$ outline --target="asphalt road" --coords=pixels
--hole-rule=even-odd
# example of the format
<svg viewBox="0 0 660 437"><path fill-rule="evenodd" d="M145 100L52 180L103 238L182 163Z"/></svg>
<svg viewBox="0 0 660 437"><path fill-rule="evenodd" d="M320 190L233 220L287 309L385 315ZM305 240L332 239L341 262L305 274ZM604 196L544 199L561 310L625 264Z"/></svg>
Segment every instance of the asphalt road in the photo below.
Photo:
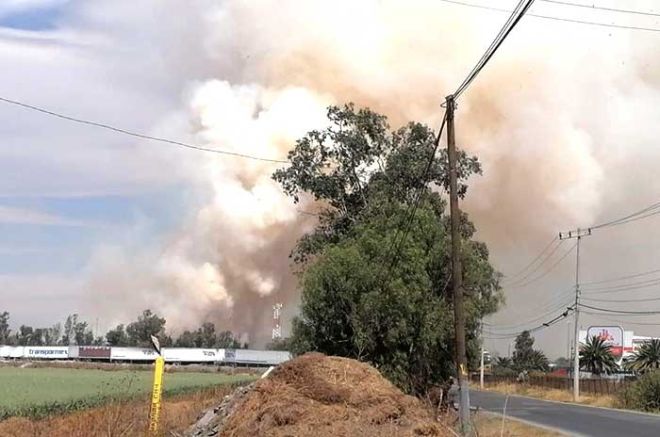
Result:
<svg viewBox="0 0 660 437"><path fill-rule="evenodd" d="M596 408L564 403L552 402L517 396L509 396L506 409L507 416L544 426L553 428L568 435L581 436L615 437L632 436L660 436L660 415L643 414L602 408ZM506 396L500 393L481 391L470 391L470 398L471 404L485 410L502 414Z"/></svg>

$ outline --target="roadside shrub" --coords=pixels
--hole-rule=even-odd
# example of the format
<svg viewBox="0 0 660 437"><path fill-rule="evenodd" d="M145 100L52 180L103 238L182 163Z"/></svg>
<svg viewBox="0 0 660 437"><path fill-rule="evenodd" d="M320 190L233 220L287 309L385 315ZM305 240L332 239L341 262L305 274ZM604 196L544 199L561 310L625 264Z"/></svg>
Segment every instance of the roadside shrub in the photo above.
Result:
<svg viewBox="0 0 660 437"><path fill-rule="evenodd" d="M502 367L496 366L498 367L493 367L492 373L497 376L508 377L513 377L515 378L518 374L519 373L510 368Z"/></svg>
<svg viewBox="0 0 660 437"><path fill-rule="evenodd" d="M660 411L660 371L647 372L629 387L619 393L618 398L621 407L625 408L651 412L656 412Z"/></svg>

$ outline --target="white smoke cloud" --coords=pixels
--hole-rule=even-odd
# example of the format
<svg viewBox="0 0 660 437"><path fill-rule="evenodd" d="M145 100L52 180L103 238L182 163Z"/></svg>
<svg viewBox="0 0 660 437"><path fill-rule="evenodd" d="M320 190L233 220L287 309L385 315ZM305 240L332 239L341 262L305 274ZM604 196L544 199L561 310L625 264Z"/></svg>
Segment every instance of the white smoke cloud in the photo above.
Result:
<svg viewBox="0 0 660 437"><path fill-rule="evenodd" d="M109 69L137 88L154 80L180 108L159 121L149 120L157 132L215 148L279 159L306 130L324 126L324 107L331 103L356 102L388 115L394 127L413 119L439 125L442 99L458 85L497 32L507 15L429 0L335 1L258 0L190 3L182 7L178 2L83 2L63 22L70 29L86 32L104 43L103 51L111 60ZM457 128L459 146L479 155L485 176L474 179L464 205L491 249L495 263L505 271L517 270L558 230L585 225L651 202L660 183L654 176L657 151L660 79L654 34L572 24L525 17L459 102ZM157 157L157 166L148 163L152 150L142 143L136 148L149 176L166 175L190 185L189 209L181 213L182 228L167 234L153 247L142 247L128 238L122 243L100 245L89 266L89 298L114 319L125 321L146 306L159 307L177 328L210 319L258 337L269 333L267 314L274 301L296 302L295 283L287 257L297 237L309 227L270 177L276 164L188 152ZM506 290L509 301L522 314L538 314L535 303L570 283L571 265L566 265L537 287L521 292ZM537 12L572 18L653 26L642 19L536 3ZM644 256L629 254L618 264L594 255L600 263L586 264L585 275L615 269L638 271ZM136 69L116 70L125 55L136 61ZM555 331L540 340L560 351ZM512 314L504 310L493 322L511 322ZM637 0L628 7L646 10L653 5ZM602 0L602 6L615 6L615 2ZM496 4L506 9L511 1Z"/></svg>
<svg viewBox="0 0 660 437"><path fill-rule="evenodd" d="M216 68L214 77L195 88L190 109L197 137L209 146L279 159L306 130L323 125L323 106L331 102L353 101L387 114L395 126L410 120L438 123L443 97L460 82L505 19L504 15L452 6L431 1L304 2L262 0L258 2L226 2L207 10L208 24L204 38L205 51ZM474 180L465 206L494 252L494 262L504 268L515 266L557 230L595 221L618 185L630 183L610 174L611 169L631 159L631 153L611 138L623 135L616 121L637 106L650 87L656 94L657 82L647 70L642 84L638 61L649 52L629 53L630 41L646 37L625 33L614 36L610 30L543 21L529 17L517 28L459 103L458 143L481 158L485 175ZM267 253L269 258L285 258L299 232L296 212L269 177L274 167L263 162L213 157L197 175L199 186L210 185L211 200L201 207L191 225L182 231L178 261L200 266L210 263L226 287L219 291L181 289L174 293L190 299L197 294L221 296L236 317L263 318L272 301L268 299L284 285L295 287L288 269L273 270L267 261L249 262L256 253ZM529 305L547 292L547 285L517 294L507 291L509 301L524 313L536 314ZM254 334L268 332L261 323L254 320L233 326ZM649 120L656 111L646 104L642 111ZM648 149L648 142L635 133L639 148ZM289 235L283 246L277 235ZM593 51L594 47L607 47L608 51Z"/></svg>
<svg viewBox="0 0 660 437"><path fill-rule="evenodd" d="M131 298L122 299L122 314L138 311L150 305L165 314L170 325L178 328L195 326L203 319L221 319L224 326L234 329L237 333L263 337L268 327L263 317L244 318L246 306L257 312L268 311L270 301L274 299L292 301L295 290L292 275L288 268L281 268L303 223L295 207L271 178L272 172L282 164L209 154L194 177L197 188L208 193L207 199L180 232L159 251L148 254L113 251L105 256L101 254L93 265L90 287L92 299L105 299L106 292L114 295L130 292ZM307 131L324 126L326 107L330 100L301 88L293 87L274 90L257 85L233 85L223 80L210 80L197 87L192 96L190 106L191 116L198 140L208 147L248 155L284 159L293 142ZM288 243L283 245L276 237L281 234ZM116 260L133 260L116 266Z"/></svg>

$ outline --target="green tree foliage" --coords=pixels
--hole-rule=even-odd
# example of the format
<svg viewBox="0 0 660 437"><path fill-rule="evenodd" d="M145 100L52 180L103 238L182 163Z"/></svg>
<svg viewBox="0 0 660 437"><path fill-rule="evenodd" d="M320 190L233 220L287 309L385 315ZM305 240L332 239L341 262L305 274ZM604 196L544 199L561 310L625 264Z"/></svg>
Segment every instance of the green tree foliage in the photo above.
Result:
<svg viewBox="0 0 660 437"><path fill-rule="evenodd" d="M281 339L276 339L266 345L266 349L268 350L281 351L290 351L291 349L291 339L289 338L279 338Z"/></svg>
<svg viewBox="0 0 660 437"><path fill-rule="evenodd" d="M511 357L496 357L493 363L492 370L494 375L505 376L515 376L516 372L513 368L513 363Z"/></svg>
<svg viewBox="0 0 660 437"><path fill-rule="evenodd" d="M184 347L188 348L197 347L198 337L196 331L185 330L181 334L175 341L175 346L180 347Z"/></svg>
<svg viewBox="0 0 660 437"><path fill-rule="evenodd" d="M5 312L0 313L0 345L8 344L11 333L9 326L10 315L7 311L3 311Z"/></svg>
<svg viewBox="0 0 660 437"><path fill-rule="evenodd" d="M297 203L305 194L325 205L316 229L301 239L292 254L300 269L302 293L301 315L294 320L290 348L296 353L312 350L369 361L405 391L419 392L453 374L453 311L451 306L448 220L445 203L438 192L428 187L423 181L435 134L430 128L413 122L392 133L384 117L367 109L356 110L351 104L341 108L330 107L328 114L331 124L326 130L309 132L288 155L292 165L275 173L274 177ZM467 317L467 333L472 361L478 356L477 322L483 315L493 312L501 300L498 274L489 263L487 246L472 239L475 228L463 214L461 223L462 251ZM477 159L460 152L461 196L466 192L465 178L480 171ZM441 153L430 170L430 180L437 187L447 186L446 157Z"/></svg>
<svg viewBox="0 0 660 437"><path fill-rule="evenodd" d="M34 345L33 342L38 342L34 334L34 330L31 326L21 325L17 333L17 345Z"/></svg>
<svg viewBox="0 0 660 437"><path fill-rule="evenodd" d="M548 358L540 350L536 350L533 348L534 340L529 331L524 331L515 338L515 347L512 360L513 369L518 372L525 371L548 371Z"/></svg>
<svg viewBox="0 0 660 437"><path fill-rule="evenodd" d="M386 117L367 109L357 109L350 104L342 107L331 106L328 110L329 127L321 131L312 131L296 142L294 149L288 155L291 165L274 173L273 178L280 183L286 193L297 203L306 195L328 206L321 213L319 223L314 231L302 237L293 252L295 262L305 262L310 256L320 253L330 244L337 243L352 230L362 214L374 210L379 202L397 202L406 206L410 205L420 189L428 196L430 191L424 179L442 187L448 187L447 156L442 150L426 176L426 169L433 147L435 133L425 125L413 122L391 133ZM476 157L470 157L463 151L458 152L459 195L464 196L467 189L465 181L469 176L482 171ZM435 207L444 207L437 197L433 203Z"/></svg>
<svg viewBox="0 0 660 437"><path fill-rule="evenodd" d="M554 362L554 363L557 367L562 368L570 367L571 365L571 363L569 359L564 357L558 357Z"/></svg>
<svg viewBox="0 0 660 437"><path fill-rule="evenodd" d="M94 338L92 333L87 324L89 323L79 320L79 315L74 313L68 316L65 321L62 335L61 344L64 345L87 345L92 344Z"/></svg>
<svg viewBox="0 0 660 437"><path fill-rule="evenodd" d="M108 331L105 336L107 342L112 346L129 346L129 341L128 336L126 333L124 324L118 324L115 328Z"/></svg>
<svg viewBox="0 0 660 437"><path fill-rule="evenodd" d="M247 348L248 344L242 344L234 335L231 331L226 330L219 332L216 338L215 346L219 348L225 348L234 349L243 348Z"/></svg>
<svg viewBox="0 0 660 437"><path fill-rule="evenodd" d="M645 373L629 387L617 395L622 408L635 409L650 412L660 412L660 370L650 370Z"/></svg>
<svg viewBox="0 0 660 437"><path fill-rule="evenodd" d="M598 376L604 373L610 373L618 368L615 357L613 355L609 346L605 345L604 339L597 336L588 337L586 344L581 345L579 355L579 364L581 369L584 369Z"/></svg>
<svg viewBox="0 0 660 437"><path fill-rule="evenodd" d="M62 326L60 323L57 323L51 327L46 329L44 335L44 343L47 345L57 345L61 344Z"/></svg>
<svg viewBox="0 0 660 437"><path fill-rule="evenodd" d="M50 328L35 328L26 325L22 325L17 332L13 334L9 328L9 312L2 312L0 315L0 345L42 346L49 345L57 345L61 344L61 326L59 323Z"/></svg>
<svg viewBox="0 0 660 437"><path fill-rule="evenodd" d="M632 370L640 372L646 372L650 370L660 369L660 340L656 339L653 339L642 344L637 352L635 352L628 362L627 367Z"/></svg>
<svg viewBox="0 0 660 437"><path fill-rule="evenodd" d="M505 369L512 369L513 367L513 363L510 357L497 357L494 364L495 367L499 367Z"/></svg>
<svg viewBox="0 0 660 437"><path fill-rule="evenodd" d="M128 337L129 344L133 346L147 347L151 347L151 335L158 337L162 346L167 346L172 340L165 334L165 326L166 320L153 313L149 308L142 312L137 321L133 322L126 326L126 333Z"/></svg>
<svg viewBox="0 0 660 437"><path fill-rule="evenodd" d="M76 345L90 345L93 343L94 339L93 333L91 331L88 327L88 322L78 322L74 327L74 337Z"/></svg>
<svg viewBox="0 0 660 437"><path fill-rule="evenodd" d="M175 340L174 344L179 347L214 348L240 348L241 344L230 331L226 331L216 332L215 325L211 322L204 322L202 326L195 331L186 330Z"/></svg>

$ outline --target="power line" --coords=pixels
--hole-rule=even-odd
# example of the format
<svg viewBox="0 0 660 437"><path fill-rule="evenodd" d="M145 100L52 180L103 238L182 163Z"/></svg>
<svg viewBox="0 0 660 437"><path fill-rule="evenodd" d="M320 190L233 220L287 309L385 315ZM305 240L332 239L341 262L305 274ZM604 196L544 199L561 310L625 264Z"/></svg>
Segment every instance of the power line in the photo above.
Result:
<svg viewBox="0 0 660 437"><path fill-rule="evenodd" d="M533 17L550 20L557 21L603 27L654 32L660 32L660 28L654 28L613 24L574 19L531 13L527 13L526 15ZM444 2L474 8L507 13L511 12L511 10L500 8L474 4L456 0L438 0Z"/></svg>
<svg viewBox="0 0 660 437"><path fill-rule="evenodd" d="M565 301L558 305L554 305L551 309L532 319L520 323L508 325L495 325L485 322L484 323L488 328L495 331L500 329L507 330L518 328L527 325L532 324L540 320L545 318L559 310L563 308L570 308L572 303L572 299L567 301Z"/></svg>
<svg viewBox="0 0 660 437"><path fill-rule="evenodd" d="M643 302L660 301L660 298L653 298L631 299L607 299L585 298L581 298L581 300L583 300L593 302L602 302L600 303L607 302L620 303L639 302Z"/></svg>
<svg viewBox="0 0 660 437"><path fill-rule="evenodd" d="M557 267L576 247L577 243L574 243L561 257L544 272L542 274L523 283L510 285L507 287L512 288L518 288L526 286L539 280L545 277Z"/></svg>
<svg viewBox="0 0 660 437"><path fill-rule="evenodd" d="M285 160L266 158L242 153L210 148L168 139L131 131L107 124L66 115L39 107L3 97L0 97L0 101L17 106L76 123L87 125L104 129L130 136L169 144L199 151L207 152L249 159L267 162L288 164L290 162Z"/></svg>
<svg viewBox="0 0 660 437"><path fill-rule="evenodd" d="M539 304L535 309L536 312L544 314L553 312L563 307L572 305L572 298L567 305L565 301L572 296L574 289L570 289L559 292L557 295L552 295L549 299ZM484 322L486 324L494 327L523 325L534 321L536 319L521 323L516 323L509 325L495 325ZM522 318L521 314L516 312L511 318L519 319ZM544 316L538 316L542 318Z"/></svg>
<svg viewBox="0 0 660 437"><path fill-rule="evenodd" d="M588 9L607 11L609 12L626 13L647 16L651 16L660 17L660 13L646 12L637 10L613 8L593 5L589 5L564 1L554 0L539 0L546 3L577 7Z"/></svg>
<svg viewBox="0 0 660 437"><path fill-rule="evenodd" d="M599 313L588 311L582 311L583 313L598 317L604 320L621 324L627 324L647 326L660 326L660 323L642 322L631 320L626 320L614 319L604 316L603 313ZM625 316L624 314L620 316Z"/></svg>
<svg viewBox="0 0 660 437"><path fill-rule="evenodd" d="M596 307L584 304L578 304L582 307L598 311L609 313L621 314L636 315L653 315L660 314L660 310L648 311L631 311L602 308Z"/></svg>
<svg viewBox="0 0 660 437"><path fill-rule="evenodd" d="M660 273L660 269L652 270L635 274L628 275L607 279L595 281L583 282L582 285L593 285L613 282L617 282L621 280L630 279L648 275L656 273Z"/></svg>
<svg viewBox="0 0 660 437"><path fill-rule="evenodd" d="M611 221L606 222L591 226L592 230L616 226L652 216L660 213L660 202L651 205L635 212Z"/></svg>
<svg viewBox="0 0 660 437"><path fill-rule="evenodd" d="M435 140L433 149L426 167L422 175L422 180L423 182L417 190L412 204L406 210L406 214L408 214L405 224L405 230L403 235L400 240L397 241L399 235L401 231L401 227L397 226L395 234L389 249L386 253L392 252L392 249L394 249L392 257L390 261L389 272L395 267L399 257L401 246L407 237L415 215L421 201L424 190L429 181L430 174L432 167L446 123L447 119L445 110L440 128Z"/></svg>
<svg viewBox="0 0 660 437"><path fill-rule="evenodd" d="M575 308L567 308L564 312L551 320L533 328L520 331L514 333L502 334L493 333L490 335L495 335L490 337L486 336L482 337L485 339L494 340L499 340L513 338L517 337L521 334L526 331L530 333L534 333L540 331L549 327L555 324L566 317Z"/></svg>
<svg viewBox="0 0 660 437"><path fill-rule="evenodd" d="M550 249L555 242L559 240L555 236L542 250L533 260L522 269L512 275L506 276L505 279L512 280L518 276L524 273L542 257L546 251Z"/></svg>
<svg viewBox="0 0 660 437"><path fill-rule="evenodd" d="M525 14L534 2L534 0L520 0L513 12L491 44L465 79L453 94L454 100L458 99L465 90L489 61L513 29Z"/></svg>
<svg viewBox="0 0 660 437"><path fill-rule="evenodd" d="M592 287L585 287L584 290L587 291L615 290L633 288L644 288L649 286L658 284L660 282L660 278L653 278L634 282L611 285Z"/></svg>
<svg viewBox="0 0 660 437"><path fill-rule="evenodd" d="M623 284L619 286L611 287L606 287L587 289L585 290L585 294L605 294L618 292L625 291L629 291L647 288L651 287L655 285L660 285L660 279L656 278L656 279L649 280L628 284Z"/></svg>
<svg viewBox="0 0 660 437"><path fill-rule="evenodd" d="M531 276L535 273L555 254L559 248L563 243L563 241L559 241L559 245L558 243L543 259L537 266L522 277L513 281L513 282L508 285L509 286L515 287L520 284L524 282ZM553 240L556 241L558 240Z"/></svg>

